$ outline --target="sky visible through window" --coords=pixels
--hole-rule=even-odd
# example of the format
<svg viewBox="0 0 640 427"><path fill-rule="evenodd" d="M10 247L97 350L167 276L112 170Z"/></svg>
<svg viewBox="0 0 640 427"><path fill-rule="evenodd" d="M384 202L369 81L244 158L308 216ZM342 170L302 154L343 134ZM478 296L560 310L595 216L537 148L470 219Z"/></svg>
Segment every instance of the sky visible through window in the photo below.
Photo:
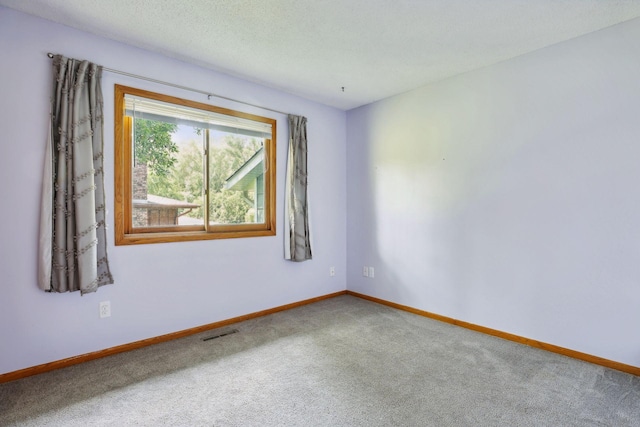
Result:
<svg viewBox="0 0 640 427"><path fill-rule="evenodd" d="M196 133L193 127L184 125L178 125L176 132L172 134L172 138L176 144L182 146L194 140L196 143L200 143L202 137ZM220 145L224 145L223 137L229 134L216 130L210 130L210 144Z"/></svg>

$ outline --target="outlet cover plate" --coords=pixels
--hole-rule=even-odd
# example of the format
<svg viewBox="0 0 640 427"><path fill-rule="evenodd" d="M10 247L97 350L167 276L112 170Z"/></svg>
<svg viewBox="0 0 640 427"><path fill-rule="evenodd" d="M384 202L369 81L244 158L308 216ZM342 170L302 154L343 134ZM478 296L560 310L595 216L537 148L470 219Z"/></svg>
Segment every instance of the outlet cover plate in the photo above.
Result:
<svg viewBox="0 0 640 427"><path fill-rule="evenodd" d="M110 301L101 301L99 307L100 318L106 318L111 316L111 314Z"/></svg>

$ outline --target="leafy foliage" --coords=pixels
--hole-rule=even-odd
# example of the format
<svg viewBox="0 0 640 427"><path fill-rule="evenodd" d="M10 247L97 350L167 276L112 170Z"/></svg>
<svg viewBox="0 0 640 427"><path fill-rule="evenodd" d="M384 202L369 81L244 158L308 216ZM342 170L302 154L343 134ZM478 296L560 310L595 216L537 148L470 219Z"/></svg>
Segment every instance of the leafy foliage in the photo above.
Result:
<svg viewBox="0 0 640 427"><path fill-rule="evenodd" d="M146 164L149 169L149 171L159 176L167 176L174 165L176 161L175 154L179 151L176 143L172 140L171 136L177 129L177 125L168 123L143 119L136 119L134 127L135 142L134 147L135 164Z"/></svg>
<svg viewBox="0 0 640 427"><path fill-rule="evenodd" d="M202 147L193 140L178 147L175 143L167 144L167 138L171 141L171 134L177 129L169 127L147 127L143 130L150 132L147 141L160 141L166 152L161 155L157 147L153 147L149 152L142 152L139 158L153 161L153 167L149 166L148 183L148 193L178 200L182 200L200 205L200 208L194 210L187 215L199 219L204 218L204 197L203 193L204 183L204 156ZM210 159L209 182L210 193L209 197L210 221L214 223L240 223L253 220L253 193L246 191L232 191L224 188L225 180L244 164L260 147L260 143L254 139L248 140L236 136L226 135L222 146L211 145L209 155Z"/></svg>
<svg viewBox="0 0 640 427"><path fill-rule="evenodd" d="M252 203L243 196L242 192L234 191L225 191L210 195L210 221L214 223L242 223L248 220L254 220L248 212L252 207Z"/></svg>
<svg viewBox="0 0 640 427"><path fill-rule="evenodd" d="M178 152L175 163L166 175L160 175L151 170L148 176L148 193L160 196L197 204L202 206L188 215L198 218L204 218L203 205L203 181L204 177L203 164L203 155L202 150L193 140L186 145L182 147Z"/></svg>

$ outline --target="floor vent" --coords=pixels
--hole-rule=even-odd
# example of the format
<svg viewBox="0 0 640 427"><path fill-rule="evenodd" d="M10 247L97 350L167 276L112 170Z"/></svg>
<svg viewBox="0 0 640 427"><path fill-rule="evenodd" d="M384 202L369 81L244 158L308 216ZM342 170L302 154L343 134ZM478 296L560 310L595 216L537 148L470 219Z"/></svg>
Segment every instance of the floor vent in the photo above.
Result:
<svg viewBox="0 0 640 427"><path fill-rule="evenodd" d="M237 329L233 329L233 330L228 331L220 334L205 338L202 339L202 341L207 341L211 340L236 333L239 332Z"/></svg>

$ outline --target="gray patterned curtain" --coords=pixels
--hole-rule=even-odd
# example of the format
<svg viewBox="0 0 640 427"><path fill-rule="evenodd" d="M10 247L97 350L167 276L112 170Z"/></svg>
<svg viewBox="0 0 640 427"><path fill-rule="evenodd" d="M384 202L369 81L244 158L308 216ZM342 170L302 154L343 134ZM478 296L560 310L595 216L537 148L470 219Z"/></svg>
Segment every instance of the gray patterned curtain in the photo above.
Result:
<svg viewBox="0 0 640 427"><path fill-rule="evenodd" d="M311 243L308 210L307 173L307 119L301 116L289 115L289 130L290 134L286 184L285 244L285 259L293 261L304 261L312 258Z"/></svg>
<svg viewBox="0 0 640 427"><path fill-rule="evenodd" d="M39 280L41 289L51 292L79 291L83 294L96 291L97 287L114 282L109 269L106 249L105 204L103 167L103 101L101 89L101 79L102 67L87 61L81 61L57 55L53 59L53 91L51 101L51 131L46 153L42 200L40 240Z"/></svg>

